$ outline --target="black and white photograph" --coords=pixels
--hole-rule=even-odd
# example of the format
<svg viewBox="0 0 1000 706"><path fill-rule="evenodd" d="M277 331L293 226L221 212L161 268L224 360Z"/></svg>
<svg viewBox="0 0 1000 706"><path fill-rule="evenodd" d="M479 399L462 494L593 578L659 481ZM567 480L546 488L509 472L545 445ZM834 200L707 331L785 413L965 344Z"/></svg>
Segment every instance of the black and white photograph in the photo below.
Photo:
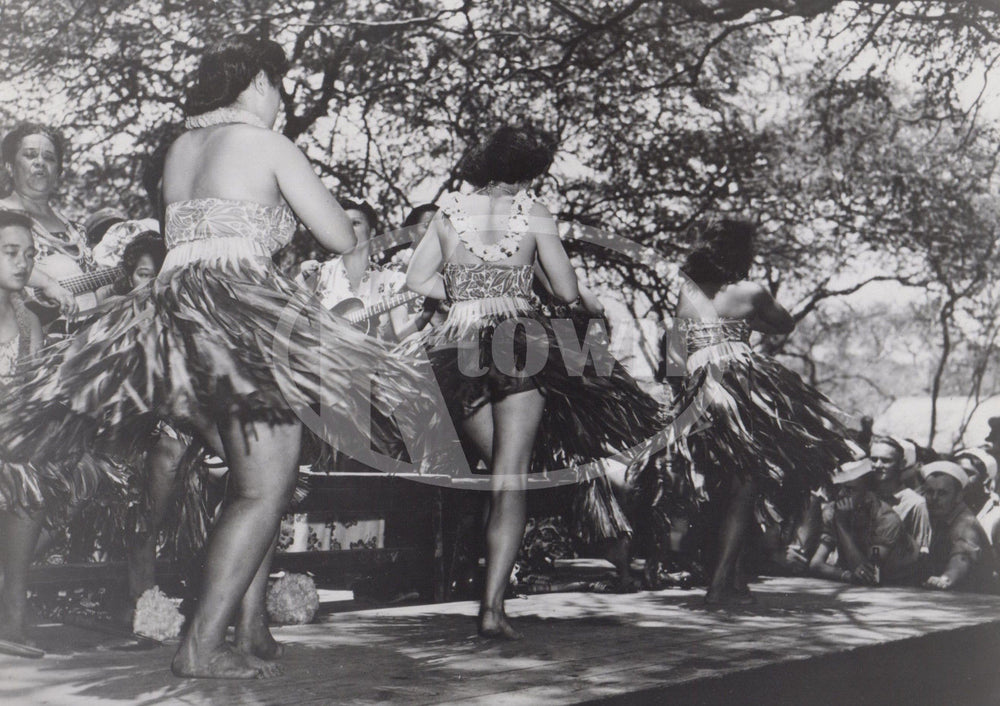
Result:
<svg viewBox="0 0 1000 706"><path fill-rule="evenodd" d="M977 706L1000 700L1000 0L2 0L0 19L0 700L4 705L569 704Z"/></svg>

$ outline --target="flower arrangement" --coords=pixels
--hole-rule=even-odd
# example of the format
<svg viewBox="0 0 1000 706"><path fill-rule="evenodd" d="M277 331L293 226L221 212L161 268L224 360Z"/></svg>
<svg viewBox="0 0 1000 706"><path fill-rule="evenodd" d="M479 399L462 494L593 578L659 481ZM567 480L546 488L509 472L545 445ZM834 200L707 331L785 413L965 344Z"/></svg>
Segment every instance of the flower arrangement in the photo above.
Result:
<svg viewBox="0 0 1000 706"><path fill-rule="evenodd" d="M280 624L305 624L312 621L319 607L319 599L316 587L312 578L303 574L286 574L276 580L269 586L266 598L266 607L271 620Z"/></svg>
<svg viewBox="0 0 1000 706"><path fill-rule="evenodd" d="M137 602L133 620L133 632L160 641L170 640L179 636L184 619L178 608L181 599L171 599L157 587L153 587L142 594Z"/></svg>

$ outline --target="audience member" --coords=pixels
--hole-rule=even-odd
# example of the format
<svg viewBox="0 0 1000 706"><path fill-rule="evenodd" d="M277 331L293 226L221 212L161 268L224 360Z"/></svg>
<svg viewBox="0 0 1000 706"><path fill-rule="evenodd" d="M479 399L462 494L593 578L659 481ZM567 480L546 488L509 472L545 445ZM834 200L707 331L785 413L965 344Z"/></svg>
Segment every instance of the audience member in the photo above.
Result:
<svg viewBox="0 0 1000 706"><path fill-rule="evenodd" d="M926 587L941 590L959 590L994 593L997 588L996 563L984 530L962 499L962 492L969 480L966 471L956 463L947 460L933 462L924 466L924 488L932 524L932 537L929 566L931 575L925 582Z"/></svg>
<svg viewBox="0 0 1000 706"><path fill-rule="evenodd" d="M881 499L891 506L903 521L904 530L912 537L919 551L923 554L929 552L931 529L926 499L914 490L905 486L902 480L902 473L905 461L905 450L897 439L885 436L879 436L872 439L870 446L870 458L877 477L877 491Z"/></svg>
<svg viewBox="0 0 1000 706"><path fill-rule="evenodd" d="M85 231L87 244L92 248L97 245L112 226L127 220L127 216L117 209L113 208L102 208L89 216L84 222L83 226Z"/></svg>
<svg viewBox="0 0 1000 706"><path fill-rule="evenodd" d="M955 461L961 465L969 477L969 482L963 491L963 500L968 508L976 514L977 520L983 528L996 554L1000 540L1000 498L992 488L997 475L998 465L996 460L990 452L983 448L973 448L959 451L955 456Z"/></svg>
<svg viewBox="0 0 1000 706"><path fill-rule="evenodd" d="M832 480L838 491L838 499L825 505L822 511L823 526L819 545L810 562L810 569L819 576L845 582L866 585L903 582L914 574L919 556L918 548L908 533L904 531L902 519L876 493L877 479L871 460L867 458L843 464ZM827 563L835 549L837 553L836 566Z"/></svg>

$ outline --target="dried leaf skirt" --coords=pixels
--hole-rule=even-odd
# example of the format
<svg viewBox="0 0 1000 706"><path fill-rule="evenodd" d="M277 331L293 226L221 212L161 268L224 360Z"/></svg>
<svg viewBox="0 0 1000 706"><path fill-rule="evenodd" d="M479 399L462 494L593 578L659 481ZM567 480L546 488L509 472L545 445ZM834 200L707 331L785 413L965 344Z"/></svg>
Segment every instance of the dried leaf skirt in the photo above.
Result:
<svg viewBox="0 0 1000 706"><path fill-rule="evenodd" d="M555 323L537 310L502 313L456 320L455 307L444 325L406 343L410 353L422 343L456 429L487 404L495 403L515 393L536 389L544 396L544 410L534 443L530 472L551 474L565 470L570 478L574 469L590 464L590 470L575 476L576 486L567 485L564 506L571 512L570 523L578 540L586 544L632 535L632 528L602 471L602 462L617 453L640 448L664 426L663 407L640 387L611 354L604 330L591 329L591 358L580 354L589 322L586 318L562 319Z"/></svg>
<svg viewBox="0 0 1000 706"><path fill-rule="evenodd" d="M672 430L672 452L688 462L693 486L724 491L731 474L756 480L759 494L758 515L761 520L786 518L810 491L825 484L838 465L855 457L860 450L849 441L843 414L821 393L804 382L797 374L768 357L757 354L744 343L732 342L698 350L688 358L688 373L674 403L674 418L690 420Z"/></svg>
<svg viewBox="0 0 1000 706"><path fill-rule="evenodd" d="M160 419L188 433L232 417L243 422L290 422L309 414L324 422L316 432L335 446L368 445L373 431L368 419L387 419L395 413L395 426L416 425L419 383L412 366L326 311L266 260L233 258L227 261L191 262L163 273L153 282L110 305L74 335L44 349L0 410L0 456L15 464L30 463L30 473L5 473L0 482L4 502L25 506L35 502L67 503L84 496L103 478L123 482L117 466L92 461L97 457L133 458L152 443Z"/></svg>

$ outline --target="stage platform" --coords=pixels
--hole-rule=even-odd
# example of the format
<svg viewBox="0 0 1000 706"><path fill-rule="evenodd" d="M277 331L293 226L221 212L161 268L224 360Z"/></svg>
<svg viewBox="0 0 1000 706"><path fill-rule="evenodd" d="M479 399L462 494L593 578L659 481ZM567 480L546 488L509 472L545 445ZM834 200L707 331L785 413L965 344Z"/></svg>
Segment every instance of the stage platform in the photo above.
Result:
<svg viewBox="0 0 1000 706"><path fill-rule="evenodd" d="M318 625L276 628L276 637L288 644L284 676L264 682L179 680L168 672L173 646L143 644L66 625L36 626L30 636L49 654L39 661L0 655L0 704L296 704L560 704L588 702L675 704L959 704L1000 703L1000 599L986 596L950 595L918 590L856 588L813 579L770 578L753 585L760 604L738 611L709 610L702 603L703 591L668 590L624 595L570 593L538 595L508 601L508 610L526 636L522 642L504 643L482 640L474 632L475 603L467 602L328 613Z"/></svg>

